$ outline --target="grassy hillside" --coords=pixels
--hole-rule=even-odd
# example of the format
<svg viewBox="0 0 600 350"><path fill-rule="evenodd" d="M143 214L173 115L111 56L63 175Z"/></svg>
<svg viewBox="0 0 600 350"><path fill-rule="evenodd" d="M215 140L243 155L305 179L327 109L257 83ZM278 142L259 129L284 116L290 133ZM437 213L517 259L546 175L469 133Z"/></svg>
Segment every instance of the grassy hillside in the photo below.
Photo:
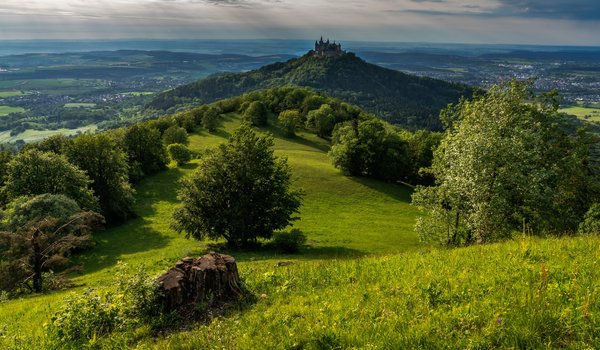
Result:
<svg viewBox="0 0 600 350"><path fill-rule="evenodd" d="M127 334L114 333L100 340L96 347L154 349L306 349L503 348L600 348L600 272L597 261L600 257L600 239L596 237L545 239L519 237L506 243L450 250L427 247L418 243L412 229L417 212L408 204L411 188L374 181L344 177L334 168L326 154L329 143L310 134L301 133L294 139L282 138L277 128L268 128L275 136L277 154L287 156L297 179L296 184L307 192L298 226L308 235L310 246L298 255L281 255L271 251L229 251L237 258L240 274L247 287L257 298L256 302L231 311L207 324L190 325L189 329L158 336L152 335L146 326ZM177 202L175 181L193 172L198 160L183 168L173 168L145 180L137 186L137 210L139 218L96 234L97 247L75 259L86 271L75 278L76 287L70 290L0 303L0 348L60 348L46 343L44 325L62 304L65 297L73 293L79 294L88 287L105 291L119 269L118 261L126 262L131 270L142 263L150 273L160 273L184 256L197 256L213 248L206 242L189 241L169 228L171 214ZM191 137L190 148L201 151L223 142L239 123L239 116L229 115L217 134L202 133ZM293 265L277 266L279 261L292 261Z"/></svg>
<svg viewBox="0 0 600 350"><path fill-rule="evenodd" d="M324 92L332 96L357 105L391 122L408 128L441 130L441 123L438 118L440 110L444 108L450 103L456 103L462 95L469 96L473 93L471 88L461 84L451 83L436 79L414 76L368 63L350 53L337 57L316 57L308 54L296 59L268 65L248 72L213 76L196 82L184 85L156 96L149 105L152 108L165 110L180 104L201 104L239 95L253 90L285 86L295 86L308 87Z"/></svg>
<svg viewBox="0 0 600 350"><path fill-rule="evenodd" d="M328 143L311 134L301 134L293 139L278 137L278 129L270 129L275 133L277 154L287 156L294 172L297 186L305 189L306 197L301 212L301 220L294 225L307 233L310 245L302 254L295 256L283 256L273 252L231 252L240 262L240 266L271 265L280 260L340 259L371 254L393 253L416 249L419 244L412 229L416 212L409 204L411 189L403 186L345 177L332 165L327 155ZM31 297L2 303L0 309L0 348L13 344L16 338L42 337L44 330L42 326L62 303L62 299L73 291L79 293L87 287L102 288L113 280L117 262L121 261L133 267L143 263L153 273L164 271L180 258L191 255L198 256L207 250L207 242L198 242L186 239L169 228L172 211L176 204L176 181L183 176L190 174L197 165L196 161L183 168L173 168L145 180L137 186L137 200L136 211L141 216L121 226L110 228L96 234L97 246L90 251L76 258L75 263L84 265L85 272L75 278L76 290ZM201 133L190 138L190 148L201 151L226 141L227 137L239 124L239 116L230 116L225 119L224 127L216 134ZM33 332L22 333L26 329Z"/></svg>
<svg viewBox="0 0 600 350"><path fill-rule="evenodd" d="M600 243L597 237L543 240L523 238L507 243L450 250L436 250L350 260L335 260L299 263L291 266L275 267L270 263L243 264L240 272L251 289L260 297L260 301L249 308L215 320L209 325L197 325L190 332L176 333L158 341L146 340L137 348L146 349L489 349L507 348L516 349L553 348L596 349L600 347L600 302L599 298L600 272L597 265Z"/></svg>

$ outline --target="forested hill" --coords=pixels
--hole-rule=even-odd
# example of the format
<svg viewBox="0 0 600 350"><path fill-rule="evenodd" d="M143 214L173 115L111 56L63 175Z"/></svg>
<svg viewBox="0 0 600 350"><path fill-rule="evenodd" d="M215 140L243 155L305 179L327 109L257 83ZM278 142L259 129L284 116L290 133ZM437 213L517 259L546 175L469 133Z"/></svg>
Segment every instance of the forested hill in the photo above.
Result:
<svg viewBox="0 0 600 350"><path fill-rule="evenodd" d="M217 75L170 90L159 95L148 105L149 108L165 110L178 105L191 103L195 104L212 102L221 99L238 95L253 90L288 85L303 86L326 92L333 96L358 105L388 121L413 129L424 128L435 130L440 130L439 111L450 103L457 102L462 95L472 95L473 90L468 86L425 77L419 77L388 69L366 62L352 53L348 53L335 57L320 57L308 55L285 62L270 64L259 69L241 73L233 73Z"/></svg>

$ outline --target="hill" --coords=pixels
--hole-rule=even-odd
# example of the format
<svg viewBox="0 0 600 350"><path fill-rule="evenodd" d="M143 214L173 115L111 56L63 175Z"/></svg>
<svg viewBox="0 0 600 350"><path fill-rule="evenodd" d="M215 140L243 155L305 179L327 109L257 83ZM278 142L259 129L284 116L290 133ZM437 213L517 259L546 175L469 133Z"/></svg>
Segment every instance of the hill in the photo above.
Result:
<svg viewBox="0 0 600 350"><path fill-rule="evenodd" d="M243 73L233 73L217 75L164 92L155 97L146 107L165 110L181 104L201 104L239 95L249 91L287 85L310 87L346 101L356 104L388 121L412 129L424 129L438 130L442 128L438 116L440 111L450 103L456 103L461 96L472 94L473 90L468 86L425 77L418 77L368 63L351 53L330 57L313 56L309 53L299 58L284 62L271 64L258 69Z"/></svg>
<svg viewBox="0 0 600 350"><path fill-rule="evenodd" d="M326 153L330 143L310 133L301 133L295 138L282 137L284 132L273 126L262 130L274 133L276 155L287 156L295 178L295 186L302 188L306 195L300 214L301 219L293 225L308 235L309 245L300 255L282 255L272 251L230 252L244 269L265 264L271 266L281 260L317 260L343 259L374 254L387 254L415 250L419 244L413 228L417 210L409 205L412 189L406 186L384 183L377 180L348 178L335 169ZM0 348L44 348L38 344L44 341L44 325L61 305L64 298L72 293L79 294L87 288L103 290L114 280L118 262L127 263L131 268L144 264L149 272L159 274L183 256L197 256L211 249L208 242L196 242L174 232L169 226L173 210L178 203L176 196L177 180L193 172L200 160L195 160L187 166L168 170L146 179L136 186L136 213L140 216L122 225L111 227L95 235L97 245L91 250L76 257L75 263L83 265L84 273L75 277L75 289L2 302L0 308ZM240 116L229 113L217 133L212 134L201 132L190 137L190 149L201 152L224 142L240 123ZM29 333L20 333L25 329L34 329Z"/></svg>
<svg viewBox="0 0 600 350"><path fill-rule="evenodd" d="M306 190L306 198L296 226L308 235L310 245L299 255L282 255L272 251L224 251L235 256L245 285L258 298L253 304L231 310L224 316L190 326L187 330L155 335L146 324L133 332L114 333L93 339L91 348L189 349L332 349L355 348L391 349L402 348L599 348L600 342L597 330L600 323L600 305L596 299L600 271L596 265L599 237L544 239L521 237L505 243L450 250L432 248L418 243L413 228L417 210L409 205L412 189L406 186L366 179L346 177L333 167L327 153L329 143L311 133L299 132L298 136L289 138L273 123L260 131L274 133L276 154L288 157L298 186ZM89 287L105 294L125 262L131 271L141 264L151 274L162 272L183 256L196 256L215 248L207 242L190 241L168 228L172 212L177 203L175 182L182 177L191 174L201 160L195 160L189 165L169 170L147 178L137 185L137 219L96 234L97 247L75 258L86 270L75 278L75 288L0 302L0 349L62 348L69 345L53 343L46 337L44 326L70 295L79 294ZM231 112L222 118L223 123L215 133L200 132L190 137L190 148L201 153L223 142L240 123L240 116ZM279 261L293 261L291 265L279 266Z"/></svg>

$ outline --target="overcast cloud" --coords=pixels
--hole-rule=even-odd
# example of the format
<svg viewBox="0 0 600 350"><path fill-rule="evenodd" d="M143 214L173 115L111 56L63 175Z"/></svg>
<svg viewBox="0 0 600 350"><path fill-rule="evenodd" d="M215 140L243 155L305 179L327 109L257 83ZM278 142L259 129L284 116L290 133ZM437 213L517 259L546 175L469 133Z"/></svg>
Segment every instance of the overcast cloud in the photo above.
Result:
<svg viewBox="0 0 600 350"><path fill-rule="evenodd" d="M310 39L322 35L343 40L458 42L473 43L511 43L600 45L600 0L594 0L392 0L348 1L332 0L325 1L309 0L303 1L281 0L0 0L0 39L89 38L195 38L199 39L218 38L279 38Z"/></svg>

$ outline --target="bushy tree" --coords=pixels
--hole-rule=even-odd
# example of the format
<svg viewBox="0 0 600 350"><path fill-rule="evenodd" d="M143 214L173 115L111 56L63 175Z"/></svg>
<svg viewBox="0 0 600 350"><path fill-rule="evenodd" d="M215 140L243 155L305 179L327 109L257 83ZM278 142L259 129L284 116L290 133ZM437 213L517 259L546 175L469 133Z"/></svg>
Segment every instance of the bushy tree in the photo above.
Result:
<svg viewBox="0 0 600 350"><path fill-rule="evenodd" d="M100 212L109 220L122 220L133 216L134 191L129 182L129 169L127 155L122 147L111 137L105 133L98 134L83 134L72 140L65 150L65 154L70 162L86 172L92 181L91 186L99 200Z"/></svg>
<svg viewBox="0 0 600 350"><path fill-rule="evenodd" d="M177 126L172 126L165 130L162 137L164 142L167 146L171 144L175 144L175 143L187 145L188 143L188 134L185 128Z"/></svg>
<svg viewBox="0 0 600 350"><path fill-rule="evenodd" d="M255 126L263 126L267 124L268 113L267 109L262 101L253 101L247 107L243 114L243 120L250 123Z"/></svg>
<svg viewBox="0 0 600 350"><path fill-rule="evenodd" d="M380 120L373 119L360 122L356 121L339 124L334 131L332 138L332 147L330 152L334 165L349 175L358 176L364 176L393 181L404 179L408 170L406 142L401 139L397 132Z"/></svg>
<svg viewBox="0 0 600 350"><path fill-rule="evenodd" d="M302 118L301 113L297 110L284 110L279 114L278 119L279 123L283 126L287 133L292 136L295 135L296 129L301 122Z"/></svg>
<svg viewBox="0 0 600 350"><path fill-rule="evenodd" d="M178 164L176 165L183 165L189 162L192 158L192 152L183 144L175 143L170 145L166 148L170 158Z"/></svg>
<svg viewBox="0 0 600 350"><path fill-rule="evenodd" d="M206 157L193 177L182 180L179 197L183 204L175 211L173 227L180 232L185 231L187 235L201 240L206 236L212 239L224 238L232 245L243 245L260 238L270 238L274 230L285 228L294 219L293 214L298 212L301 202L301 192L290 189L291 181L291 171L286 160L275 158L273 151L273 138L269 136L258 136L249 125L243 124L232 136L228 143L221 145Z"/></svg>
<svg viewBox="0 0 600 350"><path fill-rule="evenodd" d="M323 104L318 109L308 112L307 117L306 123L307 127L315 130L318 136L323 137L330 136L334 128L335 124L335 112L333 108L328 104Z"/></svg>
<svg viewBox="0 0 600 350"><path fill-rule="evenodd" d="M433 132L426 130L420 130L413 132L404 130L400 132L400 136L407 144L407 150L408 160L407 158L408 172L405 181L412 184L420 184L429 185L433 184L434 179L427 169L431 166L433 159L433 152L440 144L443 134L438 132Z"/></svg>
<svg viewBox="0 0 600 350"><path fill-rule="evenodd" d="M130 175L133 180L139 180L139 176L149 175L165 169L167 162L166 148L161 140L161 136L158 130L142 123L131 125L123 134L123 143L129 158L131 168Z"/></svg>
<svg viewBox="0 0 600 350"><path fill-rule="evenodd" d="M600 203L594 203L587 212L584 217L582 222L580 224L578 229L578 233L582 235L595 234L597 235L600 234Z"/></svg>
<svg viewBox="0 0 600 350"><path fill-rule="evenodd" d="M488 242L508 237L516 230L542 234L573 232L597 193L586 166L589 149L585 141L586 133L568 134L564 123L565 119L558 112L558 102L555 95L533 96L527 84L514 82L506 85L492 88L488 93L471 101L465 100L445 111L443 116L448 128L445 136L435 153L432 168L436 181L434 187L418 187L413 197L415 204L428 210L428 215L419 219L416 228L422 239L453 245Z"/></svg>
<svg viewBox="0 0 600 350"><path fill-rule="evenodd" d="M219 116L221 113L220 108L210 106L204 113L202 119L202 126L210 132L214 132L218 126L218 122Z"/></svg>
<svg viewBox="0 0 600 350"><path fill-rule="evenodd" d="M94 196L94 192L90 189L91 181L85 172L69 162L64 156L53 153L47 153L36 150L30 150L19 153L8 165L8 174L3 192L9 202L24 195L28 197L47 193L54 194L62 194L74 199L83 210L98 210L98 199Z"/></svg>
<svg viewBox="0 0 600 350"><path fill-rule="evenodd" d="M102 215L89 211L82 211L75 201L63 195L41 194L30 199L22 198L17 200L9 205L8 216L8 223L5 231L0 232L0 290L14 291L23 286L37 292L42 292L42 272L61 266L68 262L70 254L73 250L92 246L91 231L103 223Z"/></svg>
<svg viewBox="0 0 600 350"><path fill-rule="evenodd" d="M46 138L41 141L36 142L28 144L26 144L22 151L25 151L31 149L35 149L44 152L52 152L58 154L62 154L65 148L71 140L68 137L62 134L56 134L58 135L53 135Z"/></svg>

